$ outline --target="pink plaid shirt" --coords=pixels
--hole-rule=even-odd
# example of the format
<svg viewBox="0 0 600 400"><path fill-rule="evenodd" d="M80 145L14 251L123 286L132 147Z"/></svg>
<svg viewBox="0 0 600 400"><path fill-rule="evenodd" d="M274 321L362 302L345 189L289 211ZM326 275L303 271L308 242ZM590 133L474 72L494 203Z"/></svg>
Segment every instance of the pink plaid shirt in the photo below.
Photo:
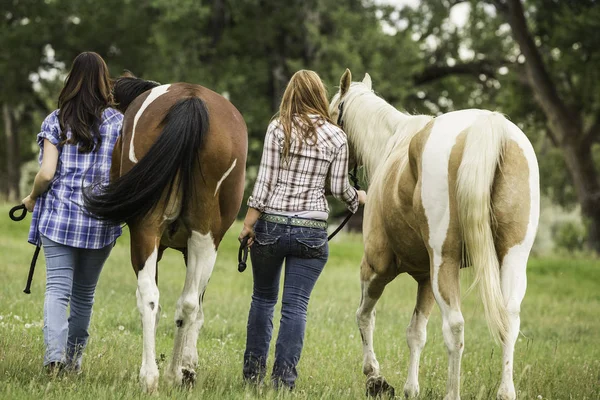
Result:
<svg viewBox="0 0 600 400"><path fill-rule="evenodd" d="M284 137L284 130L277 120L272 121L267 130L260 167L252 195L248 200L248 206L269 213L316 211L330 213L325 194L326 177L330 176L330 190L336 198L346 203L349 210L354 213L359 205L357 192L348 182L348 147L346 134L339 127L324 121L318 121L320 116L310 116L316 125L317 139L316 144L306 143L293 139L290 148L290 157L287 163L282 160ZM296 127L291 131L294 136Z"/></svg>

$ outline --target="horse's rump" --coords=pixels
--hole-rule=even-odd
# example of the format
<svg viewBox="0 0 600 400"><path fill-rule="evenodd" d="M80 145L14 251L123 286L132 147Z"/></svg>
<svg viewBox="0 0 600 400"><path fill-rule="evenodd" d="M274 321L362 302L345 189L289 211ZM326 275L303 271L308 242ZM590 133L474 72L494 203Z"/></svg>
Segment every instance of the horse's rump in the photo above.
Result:
<svg viewBox="0 0 600 400"><path fill-rule="evenodd" d="M164 209L170 204L173 208L171 214L185 214L188 203L180 199L189 199L194 187L194 176L199 168L198 155L208 130L209 120L208 111L204 102L199 97L191 96L177 101L156 125L162 127L155 141L137 163L133 164L129 170L124 171L121 159L121 175L115 179L98 194L86 196L86 208L99 218L117 223L134 221L146 215L161 202ZM122 157L126 146L121 147L116 155ZM178 196L177 204L173 204L172 195ZM121 142L126 141L128 134L121 138Z"/></svg>
<svg viewBox="0 0 600 400"><path fill-rule="evenodd" d="M130 222L143 218L156 210L156 218L172 221L183 217L184 225L188 225L189 214L201 214L205 212L197 209L201 204L218 214L224 212L226 221L234 217L239 208L215 205L217 190L228 193L233 204L242 197L243 185L238 185L239 177L243 178L247 147L247 135L243 118L230 102L216 93L198 85L178 83L168 85L156 86L144 92L131 102L125 113L122 135L119 140L120 146L113 152L113 165L110 184L93 194L89 189L86 198L86 208L100 218L116 222ZM236 163L242 169L233 171L234 178L223 183L223 178L231 172ZM139 83L138 88L142 92L147 85ZM130 89L125 95L131 96Z"/></svg>

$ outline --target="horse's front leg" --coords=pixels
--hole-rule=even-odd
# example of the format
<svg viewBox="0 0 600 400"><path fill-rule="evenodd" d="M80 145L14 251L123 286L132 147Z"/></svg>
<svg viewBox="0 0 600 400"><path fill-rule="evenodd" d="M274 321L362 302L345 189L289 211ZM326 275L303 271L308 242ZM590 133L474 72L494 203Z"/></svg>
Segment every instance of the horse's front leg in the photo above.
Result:
<svg viewBox="0 0 600 400"><path fill-rule="evenodd" d="M407 330L407 341L410 352L410 357L407 380L404 389L405 398L414 398L418 396L419 392L419 385L418 376L420 359L421 353L426 342L427 330L426 331L429 316L435 302L431 285L431 279L429 277L418 280L418 287L417 298L414 312Z"/></svg>
<svg viewBox="0 0 600 400"><path fill-rule="evenodd" d="M196 345L199 332L204 320L202 308L202 297L215 264L217 252L211 233L203 234L193 230L187 244L187 261L186 278L183 291L178 301L175 316L176 331L174 344L173 357L167 375L172 384L182 384L191 385L195 384L196 374L195 370L198 360Z"/></svg>
<svg viewBox="0 0 600 400"><path fill-rule="evenodd" d="M361 336L363 347L363 373L367 376L366 389L366 395L374 397L382 395L394 396L394 388L388 384L384 378L380 375L379 364L376 358L373 346L373 336L375 324L375 307L377 302L381 296L385 287L395 276L381 275L377 274L364 258L361 265L361 290L362 288L361 302L356 314L357 322Z"/></svg>
<svg viewBox="0 0 600 400"><path fill-rule="evenodd" d="M461 361L464 348L464 319L461 311L459 271L460 269L460 261L451 257L443 257L435 253L430 257L432 270L431 278L433 291L436 301L440 308L442 316L442 330L449 357L447 388L447 393L443 400L460 400L460 381Z"/></svg>
<svg viewBox="0 0 600 400"><path fill-rule="evenodd" d="M149 393L156 392L158 388L159 372L156 362L155 343L156 328L159 316L159 290L156 282L158 253L158 236L139 234L136 229L131 228L131 248L132 262L137 273L138 283L136 294L137 306L141 316L143 331L143 349L142 364L140 370L140 380L143 390Z"/></svg>

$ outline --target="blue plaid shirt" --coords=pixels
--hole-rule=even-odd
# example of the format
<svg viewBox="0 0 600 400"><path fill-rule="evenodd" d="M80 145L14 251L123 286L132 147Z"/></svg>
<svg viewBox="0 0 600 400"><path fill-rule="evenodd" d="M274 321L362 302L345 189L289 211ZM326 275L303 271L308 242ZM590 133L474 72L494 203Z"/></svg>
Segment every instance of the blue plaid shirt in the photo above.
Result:
<svg viewBox="0 0 600 400"><path fill-rule="evenodd" d="M56 172L49 189L37 199L33 214L28 241L36 245L40 243L40 233L58 243L78 248L95 249L102 248L114 242L122 233L120 226L100 221L88 215L83 207L82 184L87 187L93 182L108 182L113 148L120 132L124 116L116 109L108 108L103 113L99 129L102 139L101 147L96 152L80 153L77 145L67 144L60 146L60 128L58 116L59 110L52 112L43 122L37 140L40 150L39 160L40 164L43 158L44 139L48 140L59 149L59 159ZM70 130L66 137L70 137Z"/></svg>

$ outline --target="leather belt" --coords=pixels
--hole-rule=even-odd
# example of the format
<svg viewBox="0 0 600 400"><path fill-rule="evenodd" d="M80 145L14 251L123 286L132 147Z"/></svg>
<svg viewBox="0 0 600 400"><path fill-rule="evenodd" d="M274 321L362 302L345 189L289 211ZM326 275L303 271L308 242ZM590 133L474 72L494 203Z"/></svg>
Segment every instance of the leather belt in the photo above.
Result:
<svg viewBox="0 0 600 400"><path fill-rule="evenodd" d="M295 226L315 228L322 229L327 229L328 225L326 221L297 217L288 216L272 214L262 213L259 219L270 222L289 225Z"/></svg>

